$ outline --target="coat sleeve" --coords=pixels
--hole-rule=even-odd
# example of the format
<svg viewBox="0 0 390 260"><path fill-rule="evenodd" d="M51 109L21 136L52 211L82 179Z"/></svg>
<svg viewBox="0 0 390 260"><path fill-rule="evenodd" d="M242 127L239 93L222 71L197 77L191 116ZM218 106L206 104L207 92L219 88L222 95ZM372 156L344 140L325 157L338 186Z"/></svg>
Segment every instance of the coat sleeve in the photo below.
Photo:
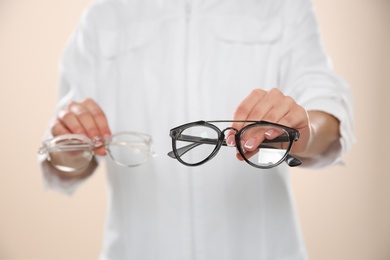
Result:
<svg viewBox="0 0 390 260"><path fill-rule="evenodd" d="M52 119L49 123L45 134L44 139L51 137L50 132L50 126L54 120L59 111L67 105L71 101L81 101L86 98L95 98L96 94L96 67L98 66L97 51L98 46L94 34L93 18L94 16L90 9L85 9L78 26L68 42L62 55L59 69L60 73L58 95L58 102ZM44 183L46 188L53 189L68 194L73 193L81 183L82 183L92 174L96 167L91 167L89 172L82 178L64 178L55 173L53 167L49 164L45 155L39 155L38 160L41 165Z"/></svg>
<svg viewBox="0 0 390 260"><path fill-rule="evenodd" d="M308 111L313 110L322 111L330 114L337 118L340 122L340 129L341 137L338 143L335 144L323 154L314 159L309 161L305 161L306 167L323 167L343 162L342 157L349 150L354 142L352 99L351 90L347 83L336 74L333 69L329 58L324 51L321 41L318 24L312 4L310 0L300 0L296 1L285 1L283 20L283 37L281 45L280 57L280 61L279 83L285 94L292 96L294 99Z"/></svg>

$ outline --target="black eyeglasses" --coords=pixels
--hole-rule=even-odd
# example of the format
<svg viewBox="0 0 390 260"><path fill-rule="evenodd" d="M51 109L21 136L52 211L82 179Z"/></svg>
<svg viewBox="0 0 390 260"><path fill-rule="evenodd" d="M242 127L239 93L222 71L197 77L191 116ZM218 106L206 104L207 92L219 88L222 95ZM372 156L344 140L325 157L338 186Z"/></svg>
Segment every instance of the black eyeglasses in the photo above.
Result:
<svg viewBox="0 0 390 260"><path fill-rule="evenodd" d="M249 121L218 120L216 121L199 121L185 124L174 128L170 130L170 136L172 139L172 151L168 153L169 157L176 159L183 164L189 166L198 166L212 159L218 152L221 146L231 146L226 143L225 132L229 131L229 135L233 132L236 145L235 145L239 153L239 159L243 159L249 164L257 168L266 169L274 167L280 164L284 161L291 167L297 166L303 164L300 160L289 154L293 143L299 139L299 132L295 129L282 125L265 121ZM213 124L220 123L231 123L233 122L240 122L246 124L240 131L232 127L228 127L222 130ZM249 139L252 146L250 150L245 145Z"/></svg>

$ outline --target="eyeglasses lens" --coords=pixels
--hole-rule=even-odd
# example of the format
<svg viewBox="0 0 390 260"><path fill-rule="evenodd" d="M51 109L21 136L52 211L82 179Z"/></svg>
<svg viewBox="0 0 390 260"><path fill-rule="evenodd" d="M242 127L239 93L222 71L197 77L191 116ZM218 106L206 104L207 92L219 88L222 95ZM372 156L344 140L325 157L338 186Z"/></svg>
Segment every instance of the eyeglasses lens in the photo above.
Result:
<svg viewBox="0 0 390 260"><path fill-rule="evenodd" d="M196 164L203 161L211 155L216 148L218 144L218 132L210 127L202 126L193 126L195 127L190 127L181 132L180 136L176 139L176 149L178 153L181 160L188 164Z"/></svg>
<svg viewBox="0 0 390 260"><path fill-rule="evenodd" d="M290 142L289 135L284 129L276 126L262 125L255 124L246 128L241 134L241 146L244 153L245 158L251 163L256 166L267 168L279 164L283 160L287 153ZM245 143L247 145L245 148Z"/></svg>
<svg viewBox="0 0 390 260"><path fill-rule="evenodd" d="M49 144L49 155L50 161L54 167L62 171L67 172L71 172L84 169L86 167L87 167L93 155L90 144L81 139L73 138L67 139L58 139L54 141Z"/></svg>
<svg viewBox="0 0 390 260"><path fill-rule="evenodd" d="M107 146L107 150L114 161L123 166L131 167L139 165L143 163L147 160L151 153L151 149L150 145L146 139L143 136L134 134L125 134L118 134L112 137L112 138Z"/></svg>

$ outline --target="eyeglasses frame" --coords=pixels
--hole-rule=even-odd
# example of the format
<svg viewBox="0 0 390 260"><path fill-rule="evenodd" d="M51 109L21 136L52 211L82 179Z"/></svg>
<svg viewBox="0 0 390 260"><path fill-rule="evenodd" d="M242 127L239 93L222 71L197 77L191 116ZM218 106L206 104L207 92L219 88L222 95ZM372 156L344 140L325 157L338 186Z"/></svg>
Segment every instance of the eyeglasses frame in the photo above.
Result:
<svg viewBox="0 0 390 260"><path fill-rule="evenodd" d="M181 163L187 166L198 166L207 162L215 157L222 145L223 146L228 146L225 140L225 136L224 132L228 130L232 130L236 132L235 137L236 144L240 144L241 133L254 125L272 126L281 128L288 133L289 143L284 156L275 164L268 166L261 166L253 163L247 159L241 146L242 145L236 145L237 150L243 159L249 164L254 167L262 169L267 169L275 167L285 161L290 167L300 166L302 162L290 154L291 148L294 142L298 140L300 135L299 131L293 128L283 125L262 120L258 121L252 120L209 120L207 121L201 120L199 121L192 122L181 125L170 130L170 136L172 139L172 151L168 153L169 157L176 159ZM218 138L216 146L209 156L200 162L191 164L184 161L180 158L183 154L201 144L215 144L214 140L207 141L207 139L199 139L197 138L190 140L197 143L194 147L194 144L177 149L176 144L176 140L179 140L179 135L185 130L195 126L202 126L211 128L218 133ZM232 127L228 127L222 130L213 123L235 123L233 122L244 123L250 123L239 130ZM263 148L268 147L263 143L274 143L276 138L272 140L265 139L258 148ZM185 148L180 154L179 155L179 150Z"/></svg>
<svg viewBox="0 0 390 260"><path fill-rule="evenodd" d="M129 168L139 166L145 163L148 159L148 157L156 157L156 153L152 150L152 139L150 135L142 133L136 132L126 131L122 131L124 132L119 132L112 135L107 138L100 137L96 137L91 139L84 135L78 134L69 134L59 135L52 138L47 139L42 142L42 146L38 149L38 154L46 154L49 161L50 161L49 151L51 150L49 147L50 144L59 140L74 139L78 139L83 141L85 143L78 145L73 145L72 147L68 147L68 151L83 149L87 148L87 149L91 150L91 157L90 162L95 154L93 150L105 146L108 154L112 161L121 166ZM148 148L145 159L141 162L136 164L131 165L125 164L117 160L112 154L109 148L109 145L114 137L120 136L121 135L132 135L137 136L142 138L144 143L147 144ZM56 167L55 165L52 166Z"/></svg>

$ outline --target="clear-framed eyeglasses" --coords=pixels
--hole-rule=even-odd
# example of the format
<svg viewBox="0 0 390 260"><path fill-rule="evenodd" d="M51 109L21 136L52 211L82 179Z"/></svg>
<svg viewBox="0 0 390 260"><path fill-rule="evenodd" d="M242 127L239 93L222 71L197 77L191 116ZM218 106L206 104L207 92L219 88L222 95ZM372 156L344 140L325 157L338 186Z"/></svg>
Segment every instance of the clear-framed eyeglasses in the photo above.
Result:
<svg viewBox="0 0 390 260"><path fill-rule="evenodd" d="M122 132L112 135L108 138L98 138L90 139L84 135L70 134L60 135L42 142L42 145L39 149L38 154L47 154L48 161L56 168L65 172L72 172L85 169L91 161L94 155L94 149L104 146L110 158L118 165L126 167L133 167L138 166L146 162L151 157L155 157L156 153L152 149L152 138L146 134L134 132Z"/></svg>
<svg viewBox="0 0 390 260"><path fill-rule="evenodd" d="M237 150L239 154L238 157L244 160L252 166L263 169L271 168L285 162L291 167L301 165L302 162L298 159L289 154L293 143L299 139L299 131L290 127L265 121L215 120L217 121L199 121L185 124L174 128L170 130L170 136L172 139L172 151L168 153L169 157L176 159L183 164L189 166L198 166L212 159L218 152L221 146L228 146L225 137L226 130L230 135L233 131ZM228 127L222 130L214 124L221 123L232 123L237 122L246 123L242 129L238 130L232 127ZM249 139L255 140L253 147L249 152L243 145ZM271 139L267 133L272 133Z"/></svg>

